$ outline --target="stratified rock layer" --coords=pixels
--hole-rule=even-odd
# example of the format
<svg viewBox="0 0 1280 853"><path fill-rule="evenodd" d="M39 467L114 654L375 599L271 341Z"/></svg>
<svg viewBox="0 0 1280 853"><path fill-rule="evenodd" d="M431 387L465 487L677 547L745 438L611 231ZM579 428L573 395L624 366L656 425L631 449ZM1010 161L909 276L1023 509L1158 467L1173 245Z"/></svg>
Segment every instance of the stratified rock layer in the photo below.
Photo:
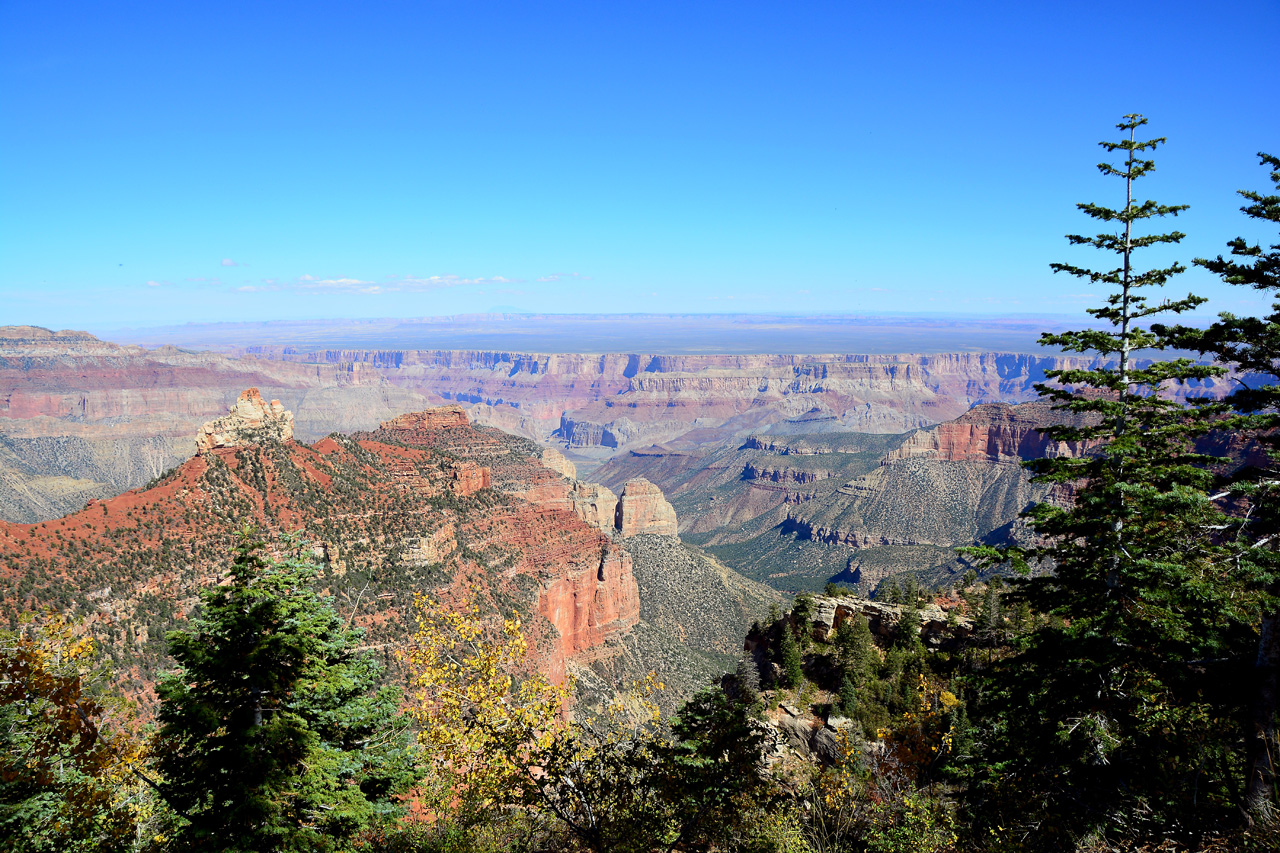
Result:
<svg viewBox="0 0 1280 853"><path fill-rule="evenodd" d="M604 486L592 483L575 482L573 490L569 496L573 504L573 508L578 517L598 528L604 530L613 529L618 505L618 498L611 490Z"/></svg>
<svg viewBox="0 0 1280 853"><path fill-rule="evenodd" d="M558 473L565 478L571 480L577 480L577 472L575 464L554 447L548 447L542 452L541 460L543 465Z"/></svg>
<svg viewBox="0 0 1280 853"><path fill-rule="evenodd" d="M884 465L896 460L919 457L956 462L994 462L1027 460L1046 457L1077 456L1085 449L1079 443L1054 441L1041 431L1047 424L1069 422L1070 414L1053 410L1048 402L1033 402L1016 406L1000 403L978 405L955 420L913 434L898 448L887 454Z"/></svg>
<svg viewBox="0 0 1280 853"><path fill-rule="evenodd" d="M182 623L197 606L199 591L224 575L234 531L249 523L273 543L277 532L298 531L308 540L311 555L323 564L323 582L379 643L403 642L415 592L446 600L474 599L488 612L539 615L526 621L539 666L553 677L564 677L569 666L596 662L618 653L618 641L640 618L631 556L607 532L578 518L567 496L572 485L540 464L531 441L467 425L465 412L453 406L394 418L373 432L329 436L309 446L288 438L286 413L251 390L243 394L231 414L201 432L204 451L173 470L156 485L98 502L46 526L0 523L0 619L81 596L92 602L93 623L109 634L108 654L143 685L166 663L162 634L147 631L147 625ZM633 680L639 672L618 672Z"/></svg>
<svg viewBox="0 0 1280 853"><path fill-rule="evenodd" d="M626 483L619 498L615 515L615 526L625 539L647 533L673 536L677 535L677 517L674 509L664 496L661 490L646 479L638 478Z"/></svg>

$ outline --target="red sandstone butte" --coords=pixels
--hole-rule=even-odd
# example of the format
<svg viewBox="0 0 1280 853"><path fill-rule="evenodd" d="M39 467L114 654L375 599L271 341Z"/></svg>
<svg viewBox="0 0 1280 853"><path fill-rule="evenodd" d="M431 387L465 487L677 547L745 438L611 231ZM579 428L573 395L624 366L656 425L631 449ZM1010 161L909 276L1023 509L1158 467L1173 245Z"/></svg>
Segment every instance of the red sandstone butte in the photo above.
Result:
<svg viewBox="0 0 1280 853"><path fill-rule="evenodd" d="M604 656L608 638L624 633L639 621L639 592L632 570L632 555L614 545L608 545L600 556L597 567L567 572L542 590L538 602L538 612L558 629L561 655L585 662Z"/></svg>
<svg viewBox="0 0 1280 853"><path fill-rule="evenodd" d="M491 486L491 470L487 467L468 462L463 462L453 467L451 474L452 481L450 485L451 491L457 496L466 496L474 494L480 490Z"/></svg>
<svg viewBox="0 0 1280 853"><path fill-rule="evenodd" d="M311 553L324 562L336 594L350 572L380 577L393 553L398 566L437 573L430 592L450 601L471 595L496 615L518 600L543 617L526 623L540 670L562 679L570 662L597 660L618 652L617 638L639 622L639 594L629 554L604 531L579 517L567 495L573 484L524 453L523 440L467 425L462 410L450 408L394 419L387 429L324 439L310 445L287 439L270 447L247 444L216 448L179 466L155 486L93 503L69 517L38 524L0 523L0 618L59 604L67 588L83 590L95 608L93 624L111 626L113 646L134 649L139 655L127 676L146 686L163 661L153 646L143 648L158 600L167 602L175 620L190 618L200 589L224 577L228 544L245 524L257 525L269 542L281 531L298 531L311 542ZM353 618L380 642L399 643L405 638L404 613L395 595L414 591L400 586L363 601ZM486 487L503 491L501 501L474 497ZM433 497L452 489L458 500L442 507ZM548 498L540 503L522 499L527 492Z"/></svg>
<svg viewBox="0 0 1280 853"><path fill-rule="evenodd" d="M470 425L466 411L460 406L452 405L422 411L403 414L383 423L379 429L392 434L402 432L409 433L461 427L466 427Z"/></svg>
<svg viewBox="0 0 1280 853"><path fill-rule="evenodd" d="M659 488L644 478L637 478L626 483L619 498L615 516L615 525L624 538L647 533L677 536L677 520L676 513Z"/></svg>

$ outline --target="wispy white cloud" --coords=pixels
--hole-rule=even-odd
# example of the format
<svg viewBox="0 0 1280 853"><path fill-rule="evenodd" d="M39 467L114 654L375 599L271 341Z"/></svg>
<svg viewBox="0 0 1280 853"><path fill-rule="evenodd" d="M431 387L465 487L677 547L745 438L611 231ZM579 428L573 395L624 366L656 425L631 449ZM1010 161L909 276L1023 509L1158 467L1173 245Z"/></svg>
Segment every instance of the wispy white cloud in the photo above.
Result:
<svg viewBox="0 0 1280 853"><path fill-rule="evenodd" d="M460 287L511 285L524 283L524 279L501 276L483 277L465 277L451 274L426 276L412 275L388 275L380 282L344 276L323 278L310 274L303 274L292 280L262 279L260 284L252 284L233 288L238 292L251 293L290 290L318 293L373 295L396 293L418 293ZM505 291L513 293L523 293L523 291Z"/></svg>
<svg viewBox="0 0 1280 853"><path fill-rule="evenodd" d="M146 282L146 286L151 287L158 287L167 286L172 283L166 280L149 280Z"/></svg>
<svg viewBox="0 0 1280 853"><path fill-rule="evenodd" d="M554 273L539 277L536 281L542 283L558 282L565 280L576 280L587 281L591 280L591 276L585 276L577 272L570 273Z"/></svg>
<svg viewBox="0 0 1280 853"><path fill-rule="evenodd" d="M235 260L228 258L221 259L221 266L226 267L245 267L250 266L246 263L242 262L236 262Z"/></svg>
<svg viewBox="0 0 1280 853"><path fill-rule="evenodd" d="M374 282L351 278L317 279L310 276L305 276L297 283L300 289L320 290L327 289L343 289L356 288L374 285Z"/></svg>
<svg viewBox="0 0 1280 853"><path fill-rule="evenodd" d="M459 287L515 284L524 283L523 279L502 276L484 277L464 277L451 274L426 276L406 275L390 280L384 286L386 292L424 292Z"/></svg>

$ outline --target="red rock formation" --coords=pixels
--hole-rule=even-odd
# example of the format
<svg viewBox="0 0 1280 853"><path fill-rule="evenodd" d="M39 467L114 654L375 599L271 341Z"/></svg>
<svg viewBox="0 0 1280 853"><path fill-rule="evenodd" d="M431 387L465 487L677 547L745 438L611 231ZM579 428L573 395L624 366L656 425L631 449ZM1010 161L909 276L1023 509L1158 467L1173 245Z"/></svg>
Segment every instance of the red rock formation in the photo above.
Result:
<svg viewBox="0 0 1280 853"><path fill-rule="evenodd" d="M469 462L463 462L452 467L450 489L457 496L468 496L491 486L491 472L488 467Z"/></svg>
<svg viewBox="0 0 1280 853"><path fill-rule="evenodd" d="M632 570L632 558L625 550L609 544L600 556L594 571L590 566L580 567L556 579L541 591L538 602L538 612L555 627L560 639L560 652L565 657L582 661L594 659L605 653L607 640L623 633L635 625L639 618L638 590Z"/></svg>
<svg viewBox="0 0 1280 853"><path fill-rule="evenodd" d="M469 426L470 422L466 412L461 406L451 405L403 414L381 424L380 429L389 434L405 433L410 434L421 432Z"/></svg>
<svg viewBox="0 0 1280 853"><path fill-rule="evenodd" d="M1030 403L1016 406L1000 403L978 405L955 420L916 433L897 449L886 455L883 465L895 460L921 456L946 461L1014 461L1064 455L1079 455L1081 447L1076 444L1052 441L1039 430L1049 424L1062 422L1071 415L1053 411L1048 403Z"/></svg>
<svg viewBox="0 0 1280 853"><path fill-rule="evenodd" d="M589 524L603 530L613 529L618 505L618 497L605 486L593 483L575 482L573 490L569 495L575 514Z"/></svg>
<svg viewBox="0 0 1280 853"><path fill-rule="evenodd" d="M677 520L676 513L659 488L642 477L626 483L619 497L615 517L615 526L624 538L647 533L677 536Z"/></svg>
<svg viewBox="0 0 1280 853"><path fill-rule="evenodd" d="M573 462L565 457L560 451L553 447L548 447L543 450L541 461L543 465L559 474L566 479L573 480L577 479L576 467Z"/></svg>
<svg viewBox="0 0 1280 853"><path fill-rule="evenodd" d="M544 671L562 676L570 661L596 659L639 619L638 593L629 555L599 529L580 519L565 496L572 485L522 452L523 440L458 424L458 411L397 420L392 429L325 439L311 446L288 440L214 448L178 467L158 485L94 503L70 517L31 526L0 522L0 617L50 605L65 606L67 589L91 593L96 623L109 624L117 645L129 646L133 669L123 675L148 680L162 661L163 644L146 626L191 614L200 589L222 577L233 532L248 521L267 532L300 530L312 541L311 553L330 567L325 582L353 608L367 583L375 584L354 612L373 638L392 644L406 639L404 612L417 577L439 597L463 596L468 589L496 613L517 602L548 620L525 620ZM555 487L560 499L539 504L519 495ZM476 494L499 483L508 494L497 500ZM456 497L443 507L435 497L449 488ZM431 571L421 576L393 568L418 566ZM355 573L357 587L343 591L342 579Z"/></svg>
<svg viewBox="0 0 1280 853"><path fill-rule="evenodd" d="M838 419L851 431L894 433L943 421L963 414L973 402L1032 400L1046 369L1094 364L1088 359L994 353L921 355L712 355L660 356L643 354L551 355L452 350L287 352L282 348L265 348L261 356L289 361L368 365L397 387L438 395L470 406L474 415L507 429L518 429L539 439L554 435L572 445L617 447L666 441L699 426L708 430L733 418L737 429L789 419L812 419L814 410L825 419Z"/></svg>
<svg viewBox="0 0 1280 853"><path fill-rule="evenodd" d="M760 465L753 462L745 464L743 471L743 479L750 480L763 480L775 483L788 483L805 484L827 479L832 476L832 472L819 469L798 469L785 466L770 466Z"/></svg>

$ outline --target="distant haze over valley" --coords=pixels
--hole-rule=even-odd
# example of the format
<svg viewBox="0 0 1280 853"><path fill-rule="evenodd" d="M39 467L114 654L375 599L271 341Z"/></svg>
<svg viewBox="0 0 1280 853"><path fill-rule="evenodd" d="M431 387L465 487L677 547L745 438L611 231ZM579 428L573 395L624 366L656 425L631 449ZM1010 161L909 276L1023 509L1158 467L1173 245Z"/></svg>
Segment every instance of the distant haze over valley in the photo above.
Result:
<svg viewBox="0 0 1280 853"><path fill-rule="evenodd" d="M493 313L442 317L316 320L231 323L200 323L132 329L91 329L104 339L150 347L165 345L227 351L286 346L299 353L327 349L464 349L547 353L754 354L797 354L842 353L875 354L969 352L1055 353L1037 344L1041 332L1080 327L1080 317L1067 315L999 317L910 314L795 316L780 314L545 314Z"/></svg>

